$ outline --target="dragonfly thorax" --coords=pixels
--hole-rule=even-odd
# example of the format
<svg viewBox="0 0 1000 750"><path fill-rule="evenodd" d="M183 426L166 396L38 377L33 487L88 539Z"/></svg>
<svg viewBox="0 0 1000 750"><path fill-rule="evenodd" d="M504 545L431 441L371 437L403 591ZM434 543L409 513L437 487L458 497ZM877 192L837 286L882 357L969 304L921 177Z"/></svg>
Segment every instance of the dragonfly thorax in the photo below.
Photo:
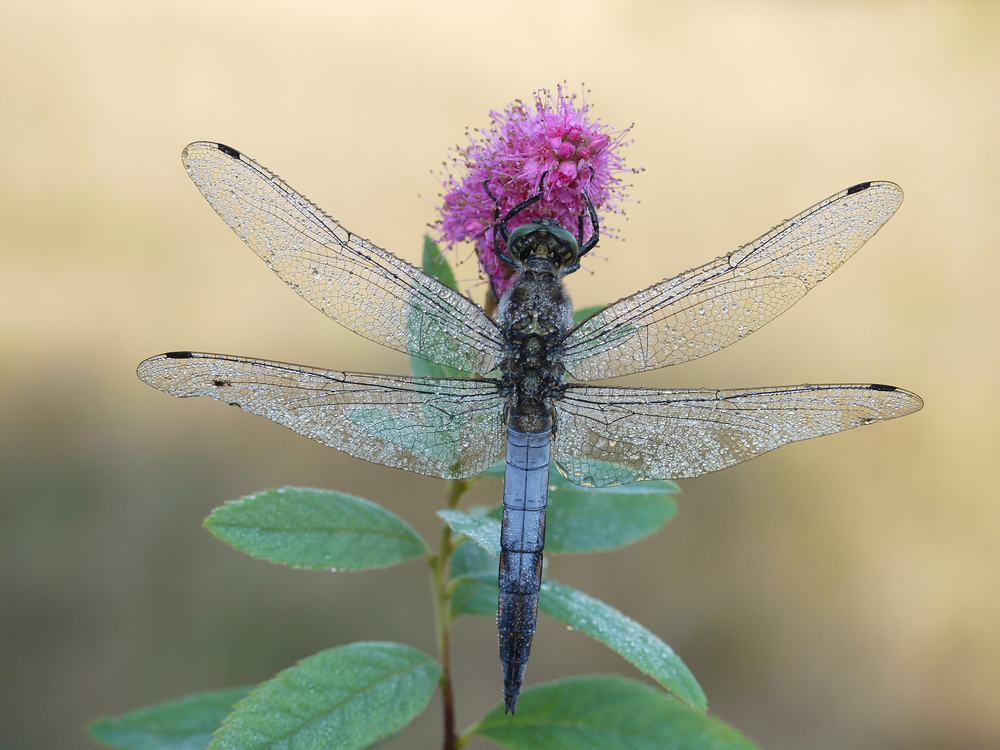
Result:
<svg viewBox="0 0 1000 750"><path fill-rule="evenodd" d="M537 259L532 265L522 269L517 279L501 300L498 309L498 323L507 337L506 353L499 366L507 391L510 395L509 412L510 424L523 432L546 432L552 427L551 402L560 389L565 370L561 360L560 346L572 323L572 305L561 280L561 274L545 259Z"/></svg>
<svg viewBox="0 0 1000 750"><path fill-rule="evenodd" d="M579 259L579 245L577 239L557 222L550 219L540 219L523 225L511 232L507 245L509 258L516 270L521 271L528 268L551 268L554 273L564 273L577 264Z"/></svg>
<svg viewBox="0 0 1000 750"><path fill-rule="evenodd" d="M506 332L509 344L523 346L526 338L533 337L545 348L561 340L572 325L572 303L563 285L557 270L543 260L539 260L536 264L522 269L515 282L499 302L497 320L502 330Z"/></svg>

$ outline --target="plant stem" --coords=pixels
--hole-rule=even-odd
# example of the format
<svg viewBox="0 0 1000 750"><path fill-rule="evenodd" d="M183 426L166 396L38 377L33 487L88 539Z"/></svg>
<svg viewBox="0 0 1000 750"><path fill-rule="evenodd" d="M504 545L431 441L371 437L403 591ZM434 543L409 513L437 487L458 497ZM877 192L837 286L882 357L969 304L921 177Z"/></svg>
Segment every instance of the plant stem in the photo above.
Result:
<svg viewBox="0 0 1000 750"><path fill-rule="evenodd" d="M444 750L457 750L459 745L455 729L454 695L451 681L449 641L451 614L450 615L451 602L449 566L454 547L450 526L444 524L438 553L430 557L436 633L439 658L442 670L439 682L442 693L444 720ZM469 483L465 480L449 481L448 509L456 508Z"/></svg>

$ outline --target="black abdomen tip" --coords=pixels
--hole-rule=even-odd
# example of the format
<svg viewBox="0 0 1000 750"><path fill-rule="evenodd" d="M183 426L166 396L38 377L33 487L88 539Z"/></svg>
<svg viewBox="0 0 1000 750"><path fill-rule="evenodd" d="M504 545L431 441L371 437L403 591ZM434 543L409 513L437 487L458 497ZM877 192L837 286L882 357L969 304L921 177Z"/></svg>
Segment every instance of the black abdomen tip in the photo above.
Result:
<svg viewBox="0 0 1000 750"><path fill-rule="evenodd" d="M505 714L514 714L517 700L518 699L517 688L515 688L515 691L512 695L505 692Z"/></svg>
<svg viewBox="0 0 1000 750"><path fill-rule="evenodd" d="M188 351L177 351L165 353L163 356L167 358L174 359L188 359L193 357L192 352Z"/></svg>
<svg viewBox="0 0 1000 750"><path fill-rule="evenodd" d="M240 152L237 150L224 144L217 144L218 149L228 156L235 159L240 159Z"/></svg>
<svg viewBox="0 0 1000 750"><path fill-rule="evenodd" d="M847 195L851 195L869 189L872 183L870 182L866 182L860 183L848 188L846 192Z"/></svg>

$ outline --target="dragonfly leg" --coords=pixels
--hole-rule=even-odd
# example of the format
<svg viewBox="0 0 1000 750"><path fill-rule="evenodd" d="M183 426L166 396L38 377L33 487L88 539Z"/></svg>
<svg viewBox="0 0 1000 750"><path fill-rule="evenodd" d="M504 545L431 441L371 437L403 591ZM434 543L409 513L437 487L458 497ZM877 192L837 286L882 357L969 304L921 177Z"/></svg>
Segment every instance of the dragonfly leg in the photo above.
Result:
<svg viewBox="0 0 1000 750"><path fill-rule="evenodd" d="M585 242L583 240L583 215L580 216L580 249L579 256L583 256L597 245L600 237L598 216L588 193L585 190L583 194L585 199L593 230L592 236Z"/></svg>
<svg viewBox="0 0 1000 750"><path fill-rule="evenodd" d="M544 195L544 184L548 173L547 171L541 174L538 192L509 210L501 221L500 216L500 204L498 199L493 195L488 186L488 180L483 183L484 192L495 202L494 225L499 235L506 243L509 239L509 233L506 224L519 213L542 199ZM510 256L508 247L501 251L495 235L494 237L495 251L498 257L508 265L513 266L513 260Z"/></svg>

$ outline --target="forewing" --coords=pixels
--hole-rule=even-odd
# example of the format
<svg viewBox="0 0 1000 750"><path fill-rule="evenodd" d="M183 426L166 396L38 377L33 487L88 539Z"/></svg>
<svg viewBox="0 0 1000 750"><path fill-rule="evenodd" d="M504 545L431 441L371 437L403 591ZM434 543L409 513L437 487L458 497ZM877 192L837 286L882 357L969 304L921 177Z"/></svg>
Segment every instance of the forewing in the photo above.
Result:
<svg viewBox="0 0 1000 750"><path fill-rule="evenodd" d="M564 365L578 380L596 380L621 376L697 359L732 344L776 318L855 253L896 211L904 197L900 188L889 181L858 184L825 200L780 225L758 239L702 267L688 271L614 303L582 323L568 334L564 347Z"/></svg>
<svg viewBox="0 0 1000 750"><path fill-rule="evenodd" d="M339 372L217 354L175 352L149 358L138 367L138 375L145 383L176 397L208 396L267 418L330 447L371 462L446 479L457 479L480 474L496 460L504 447L503 406L495 381L421 378Z"/></svg>
<svg viewBox="0 0 1000 750"><path fill-rule="evenodd" d="M254 250L283 281L321 312L361 336L391 348L467 372L484 375L496 368L503 338L495 324L478 305L390 253L353 234L263 166L230 147L215 143L197 142L185 147L182 158L189 176L224 221Z"/></svg>
<svg viewBox="0 0 1000 750"><path fill-rule="evenodd" d="M755 457L788 443L816 437L911 414L922 407L922 400L912 393L886 385L800 385L738 390L667 390L570 385L556 405L556 429L551 452L558 467L569 479L580 484L599 487L623 484L637 480L693 477L723 469Z"/></svg>

